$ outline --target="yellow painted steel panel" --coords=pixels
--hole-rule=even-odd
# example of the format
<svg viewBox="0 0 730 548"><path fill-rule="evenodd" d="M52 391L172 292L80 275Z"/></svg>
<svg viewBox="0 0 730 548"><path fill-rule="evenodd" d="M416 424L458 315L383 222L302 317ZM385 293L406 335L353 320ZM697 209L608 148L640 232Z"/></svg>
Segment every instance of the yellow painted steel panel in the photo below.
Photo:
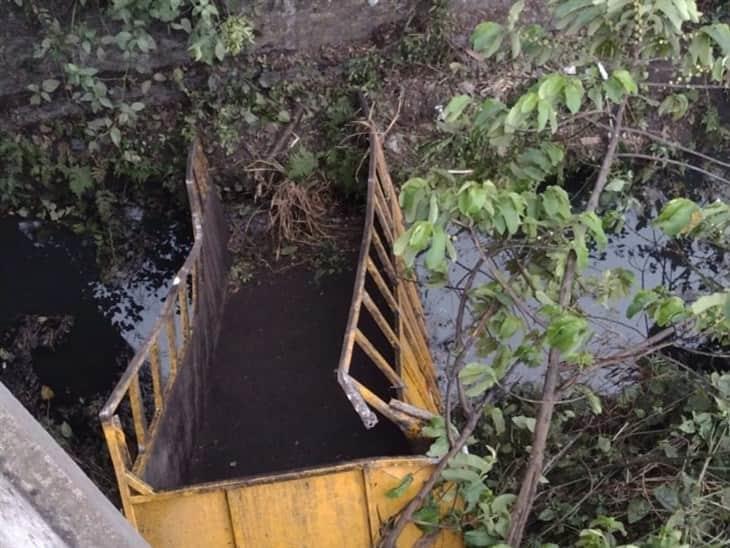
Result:
<svg viewBox="0 0 730 548"><path fill-rule="evenodd" d="M228 490L231 518L239 548L355 548L371 546L369 522L362 470L353 469L312 477L242 487Z"/></svg>
<svg viewBox="0 0 730 548"><path fill-rule="evenodd" d="M366 467L365 472L369 495L373 502L370 506L371 521L385 523L394 516L415 496L422 485L430 476L433 469L432 465L420 466L416 464L405 463L385 466L378 466ZM442 531L429 546L436 548L463 548L463 543L459 536L450 531ZM423 534L415 524L409 524L404 530L397 542L398 548L411 548ZM403 495L397 498L389 498L386 493L395 487L399 486L403 480L410 472L413 476L413 481ZM375 545L379 538L379 526L375 531Z"/></svg>
<svg viewBox="0 0 730 548"><path fill-rule="evenodd" d="M225 493L221 490L207 493L186 494L175 497L167 497L135 504L135 511L140 532L153 548L235 548L233 533Z"/></svg>

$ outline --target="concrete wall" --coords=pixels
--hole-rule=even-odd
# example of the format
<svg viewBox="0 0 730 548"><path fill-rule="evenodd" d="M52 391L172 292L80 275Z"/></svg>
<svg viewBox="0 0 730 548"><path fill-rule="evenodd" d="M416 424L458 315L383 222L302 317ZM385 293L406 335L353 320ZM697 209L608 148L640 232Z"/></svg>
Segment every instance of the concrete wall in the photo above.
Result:
<svg viewBox="0 0 730 548"><path fill-rule="evenodd" d="M42 548L72 547L85 548L140 548L148 545L63 450L0 382L0 547L15 548L27 547Z"/></svg>

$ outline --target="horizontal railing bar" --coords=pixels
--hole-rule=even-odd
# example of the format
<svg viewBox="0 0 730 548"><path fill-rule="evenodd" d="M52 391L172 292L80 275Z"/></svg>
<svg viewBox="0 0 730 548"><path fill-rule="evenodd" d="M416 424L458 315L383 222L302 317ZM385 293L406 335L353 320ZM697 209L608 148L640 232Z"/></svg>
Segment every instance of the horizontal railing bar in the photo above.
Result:
<svg viewBox="0 0 730 548"><path fill-rule="evenodd" d="M375 347L359 329L357 329L355 339L357 343L389 380L395 388L403 388L403 382L400 376L396 373L394 369Z"/></svg>
<svg viewBox="0 0 730 548"><path fill-rule="evenodd" d="M392 284L396 286L399 281L394 267L387 251L386 251L382 241L379 236L376 230L373 230L373 244L376 250L378 256Z"/></svg>
<svg viewBox="0 0 730 548"><path fill-rule="evenodd" d="M372 200L375 212L377 216L387 241L390 245L394 244L396 237L394 234L389 215L386 214L385 205L380 203L377 193L374 192Z"/></svg>
<svg viewBox="0 0 730 548"><path fill-rule="evenodd" d="M380 292L393 312L398 312L398 304L396 300L376 266L369 256L366 261L367 263L367 270L375 282Z"/></svg>
<svg viewBox="0 0 730 548"><path fill-rule="evenodd" d="M396 334L389 324L386 318L382 314L377 305L367 291L365 291L363 297L363 302L366 308L373 318L383 334L385 335L393 348L397 349L400 347L400 343Z"/></svg>

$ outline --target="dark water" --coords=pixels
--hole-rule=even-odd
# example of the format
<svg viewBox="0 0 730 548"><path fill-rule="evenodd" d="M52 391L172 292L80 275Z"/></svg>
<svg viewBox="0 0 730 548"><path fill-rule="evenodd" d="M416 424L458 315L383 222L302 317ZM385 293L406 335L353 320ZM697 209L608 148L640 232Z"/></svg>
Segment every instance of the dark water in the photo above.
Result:
<svg viewBox="0 0 730 548"><path fill-rule="evenodd" d="M33 368L41 384L50 386L55 394L54 402L63 403L106 396L118 379L134 349L141 343L150 328L174 273L181 264L188 249L189 228L182 222L148 222L138 215L129 219L131 232L138 241L139 256L125 272L115 272L112 280L102 282L100 270L96 263L96 252L89 240L52 225L20 219L16 217L0 219L0 332L16 327L24 322L44 322L44 318L71 317L71 329L52 350L46 346L39 346L32 351ZM0 372L0 382L6 375L12 375L12 363Z"/></svg>

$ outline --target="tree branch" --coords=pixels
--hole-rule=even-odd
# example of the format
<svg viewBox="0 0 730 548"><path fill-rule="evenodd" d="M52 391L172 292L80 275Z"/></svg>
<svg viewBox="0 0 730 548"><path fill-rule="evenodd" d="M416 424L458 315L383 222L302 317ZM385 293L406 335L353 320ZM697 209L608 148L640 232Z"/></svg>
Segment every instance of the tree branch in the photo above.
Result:
<svg viewBox="0 0 730 548"><path fill-rule="evenodd" d="M709 177L720 181L727 184L730 184L730 180L724 178L708 171L688 163L656 156L634 153L621 153L616 155L616 157L625 158L632 158L650 160L648 161L662 162L680 166L703 174Z"/></svg>
<svg viewBox="0 0 730 548"><path fill-rule="evenodd" d="M384 536L378 547L382 548L395 548L398 539L405 527L412 518L414 513L421 507L438 480L448 463L464 446L476 427L486 406L490 401L489 397L484 397L471 414L467 423L459 437L446 455L441 458L430 477L423 485L416 496L406 506L399 515L391 530Z"/></svg>
<svg viewBox="0 0 730 548"><path fill-rule="evenodd" d="M730 163L725 162L704 154L693 149L684 146L676 142L668 140L660 136L650 132L634 128L624 127L621 131L644 136L655 141L692 155L696 156L712 163L714 163L724 167L730 169ZM590 123L603 129L610 129L609 127L603 124L591 121Z"/></svg>
<svg viewBox="0 0 730 548"><path fill-rule="evenodd" d="M539 480L542 474L545 450L556 399L556 395L560 374L560 352L554 348L549 351L542 397L543 402L538 410L530 457L521 485L519 494L512 511L510 528L506 542L513 547L521 546L527 521L532 508ZM615 158L627 103L626 97L618 108L611 139L592 192L586 207L586 211L593 211L597 208L601 194L607 182L611 167ZM560 291L559 304L564 309L568 307L572 298L572 291L577 259L574 252L570 251L567 259ZM585 226L577 228L585 233Z"/></svg>

